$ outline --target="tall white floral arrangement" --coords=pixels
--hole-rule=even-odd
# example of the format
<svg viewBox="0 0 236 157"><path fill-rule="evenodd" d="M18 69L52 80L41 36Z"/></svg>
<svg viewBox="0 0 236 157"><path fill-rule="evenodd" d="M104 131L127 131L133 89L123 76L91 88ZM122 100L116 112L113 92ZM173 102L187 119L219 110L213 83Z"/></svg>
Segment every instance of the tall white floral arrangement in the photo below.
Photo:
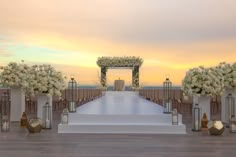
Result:
<svg viewBox="0 0 236 157"><path fill-rule="evenodd" d="M185 77L182 82L182 88L184 96L194 96L192 95L201 96L213 96L218 95L223 93L224 85L224 80L223 76L219 70L215 68L204 68L203 66L199 66L201 67L191 69L187 72Z"/></svg>
<svg viewBox="0 0 236 157"><path fill-rule="evenodd" d="M61 91L65 89L66 88L65 79L62 74L63 73L56 71L51 65L47 65L46 64L42 65L33 65L30 70L30 72L33 77L33 79L30 84L31 86L30 93L32 94L45 93L49 95L61 96Z"/></svg>
<svg viewBox="0 0 236 157"><path fill-rule="evenodd" d="M22 63L11 62L6 66L1 66L0 68L1 72L0 77L0 84L4 86L4 87L17 88L22 88L26 93L27 94L34 95L40 93L47 93L48 95L52 95L61 96L61 91L65 89L66 85L65 84L65 79L62 74L62 73L55 70L52 66L48 65L37 65L29 66L26 64L22 62Z"/></svg>
<svg viewBox="0 0 236 157"><path fill-rule="evenodd" d="M21 88L26 91L30 88L30 82L32 79L32 75L30 75L30 66L29 66L22 62L22 63L11 62L6 66L1 66L0 68L1 72L0 77L0 84L6 87L15 88Z"/></svg>
<svg viewBox="0 0 236 157"><path fill-rule="evenodd" d="M230 89L235 89L236 87L236 62L232 64L230 64L225 62L221 62L217 67L216 65L217 71L218 69L223 76L224 78L224 84L225 88Z"/></svg>

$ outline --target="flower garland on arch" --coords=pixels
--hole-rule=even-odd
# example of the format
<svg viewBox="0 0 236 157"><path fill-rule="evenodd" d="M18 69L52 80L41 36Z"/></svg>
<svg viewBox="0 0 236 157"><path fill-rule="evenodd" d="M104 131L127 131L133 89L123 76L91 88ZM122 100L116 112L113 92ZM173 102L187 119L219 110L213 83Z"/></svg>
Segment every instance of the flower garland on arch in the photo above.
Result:
<svg viewBox="0 0 236 157"><path fill-rule="evenodd" d="M138 66L140 67L142 65L143 61L143 59L139 57L131 56L125 56L123 57L99 57L97 60L97 65L100 67L131 67Z"/></svg>

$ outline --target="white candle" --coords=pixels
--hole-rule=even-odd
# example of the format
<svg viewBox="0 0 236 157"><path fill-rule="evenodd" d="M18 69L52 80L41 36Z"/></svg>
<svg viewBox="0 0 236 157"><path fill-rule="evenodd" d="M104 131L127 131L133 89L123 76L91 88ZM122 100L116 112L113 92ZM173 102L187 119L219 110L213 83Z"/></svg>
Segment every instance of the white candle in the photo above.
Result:
<svg viewBox="0 0 236 157"><path fill-rule="evenodd" d="M178 120L176 115L174 115L172 121L173 124L178 124Z"/></svg>
<svg viewBox="0 0 236 157"><path fill-rule="evenodd" d="M9 124L6 120L4 123L3 121L2 130L4 131L8 131L9 127Z"/></svg>
<svg viewBox="0 0 236 157"><path fill-rule="evenodd" d="M46 123L45 129L46 128L50 128L50 122L47 118Z"/></svg>
<svg viewBox="0 0 236 157"><path fill-rule="evenodd" d="M68 122L68 120L67 115L63 115L62 118L62 122L63 124L67 124Z"/></svg>
<svg viewBox="0 0 236 157"><path fill-rule="evenodd" d="M232 130L236 130L236 124L231 124L231 126Z"/></svg>
<svg viewBox="0 0 236 157"><path fill-rule="evenodd" d="M198 130L199 130L199 123L197 119L195 122L195 129Z"/></svg>

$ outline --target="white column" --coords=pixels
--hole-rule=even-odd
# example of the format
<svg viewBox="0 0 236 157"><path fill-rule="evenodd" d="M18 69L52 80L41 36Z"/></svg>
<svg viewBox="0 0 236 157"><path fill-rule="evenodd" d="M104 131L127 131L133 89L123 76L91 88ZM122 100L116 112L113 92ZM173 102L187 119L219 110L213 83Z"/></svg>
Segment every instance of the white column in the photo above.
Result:
<svg viewBox="0 0 236 157"><path fill-rule="evenodd" d="M43 107L46 103L48 100L49 105L52 106L52 96L47 96L47 94L43 94L42 92L42 94L38 94L37 97L37 117L41 119L42 121L42 111ZM52 116L52 113L51 114Z"/></svg>
<svg viewBox="0 0 236 157"><path fill-rule="evenodd" d="M20 88L11 88L10 94L11 106L10 121L20 121L21 117L23 112L25 112L25 92Z"/></svg>
<svg viewBox="0 0 236 157"><path fill-rule="evenodd" d="M211 119L210 108L211 97L207 96L199 96L201 97L194 96L193 99L194 106L196 104L198 104L201 109L202 116L201 114L202 117L205 112L209 121Z"/></svg>
<svg viewBox="0 0 236 157"><path fill-rule="evenodd" d="M229 109L228 107L230 106L226 105L225 100L228 95L228 94L232 94L232 95L236 100L236 91L231 89L232 90L228 89L226 90L225 90L221 98L221 121L224 123L229 123L229 117L230 119L229 114ZM235 109L235 114L236 112L236 107Z"/></svg>

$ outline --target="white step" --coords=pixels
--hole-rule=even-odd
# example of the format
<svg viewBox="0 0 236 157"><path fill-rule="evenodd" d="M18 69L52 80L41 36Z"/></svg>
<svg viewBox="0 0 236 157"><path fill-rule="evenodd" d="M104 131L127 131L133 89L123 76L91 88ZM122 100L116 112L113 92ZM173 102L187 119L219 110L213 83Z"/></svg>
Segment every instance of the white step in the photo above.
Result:
<svg viewBox="0 0 236 157"><path fill-rule="evenodd" d="M182 116L180 113L178 116L179 125L172 125L172 121L171 114L164 114L162 106L146 100L138 96L138 93L134 92L107 92L104 96L93 101L83 105L78 108L76 113L69 113L69 125L61 124L58 125L58 133L140 133L163 134L186 134L186 129L184 124L182 124Z"/></svg>
<svg viewBox="0 0 236 157"><path fill-rule="evenodd" d="M181 124L182 125L174 125L168 124L170 125L164 124L146 124L148 123L133 125L135 124L130 124L129 126L127 122L126 126L125 124L116 125L118 124L90 124L92 125L84 124L80 124L80 125L71 123L73 124L65 125L67 124L59 124L58 127L58 133L94 133L98 134L109 133L114 134L131 133L150 134L186 134L186 130L185 125Z"/></svg>
<svg viewBox="0 0 236 157"><path fill-rule="evenodd" d="M167 114L149 115L98 115L86 114L88 115L83 114L71 113L69 115L69 123L120 123L118 122L127 123L135 123L133 124L140 123L160 123L171 122L172 120L171 118L171 114ZM179 114L178 119L179 123L182 123L182 116L183 115Z"/></svg>

